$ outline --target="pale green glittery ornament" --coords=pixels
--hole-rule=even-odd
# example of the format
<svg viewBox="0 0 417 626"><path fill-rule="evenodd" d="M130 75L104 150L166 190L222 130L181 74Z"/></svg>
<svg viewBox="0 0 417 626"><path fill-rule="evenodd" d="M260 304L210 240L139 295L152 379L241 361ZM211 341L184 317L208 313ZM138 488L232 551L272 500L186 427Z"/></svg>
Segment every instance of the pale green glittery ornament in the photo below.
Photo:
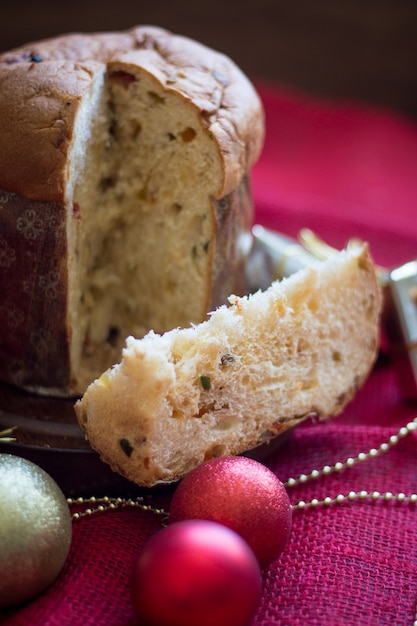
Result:
<svg viewBox="0 0 417 626"><path fill-rule="evenodd" d="M16 605L31 599L47 588L58 576L67 558L71 543L72 533L72 525L70 511L65 497L58 485L44 470L28 460L9 454L0 454L0 608Z"/></svg>

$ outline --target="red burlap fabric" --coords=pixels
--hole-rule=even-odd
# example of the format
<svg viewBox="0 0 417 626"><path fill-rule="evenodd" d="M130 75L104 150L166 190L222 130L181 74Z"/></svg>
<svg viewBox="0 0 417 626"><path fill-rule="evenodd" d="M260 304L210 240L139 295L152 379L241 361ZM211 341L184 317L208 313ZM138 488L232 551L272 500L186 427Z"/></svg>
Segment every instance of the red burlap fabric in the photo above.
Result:
<svg viewBox="0 0 417 626"><path fill-rule="evenodd" d="M265 151L254 171L253 184L258 222L293 236L307 225L333 245L341 246L354 235L368 240L377 262L391 267L417 257L417 128L412 122L391 114L344 103L338 105L315 101L263 85L259 87L265 103L268 133ZM417 505L357 502L295 513L291 539L283 554L264 573L264 594L253 626L326 626L413 625L417 601ZM23 607L0 613L0 623L10 626L134 626L136 622L129 599L129 580L133 562L145 540L160 527L158 519L151 514L132 509L106 513L74 523L72 548L62 574L45 594ZM325 424L306 424L295 431L289 440L266 461L282 480L340 460L377 446L417 414L417 405L403 401L390 357L382 351L371 377L342 416ZM417 491L417 437L414 433L386 454L347 470L289 490L292 501L330 496L361 489L410 493ZM169 494L159 494L157 504L169 505Z"/></svg>

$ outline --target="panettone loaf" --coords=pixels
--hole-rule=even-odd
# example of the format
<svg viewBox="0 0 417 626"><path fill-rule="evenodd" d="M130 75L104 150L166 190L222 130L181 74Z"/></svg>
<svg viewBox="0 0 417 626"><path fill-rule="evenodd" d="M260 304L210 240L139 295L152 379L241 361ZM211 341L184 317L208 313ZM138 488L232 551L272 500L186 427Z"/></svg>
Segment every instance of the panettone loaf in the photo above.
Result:
<svg viewBox="0 0 417 626"><path fill-rule="evenodd" d="M262 148L264 129L262 105L251 83L230 59L198 43L155 27L146 26L119 33L72 34L36 43L0 55L0 291L0 379L37 392L64 395L80 395L91 381L119 358L127 335L141 336L151 328L158 332L206 320L207 312L227 300L229 293L245 293L244 251L241 236L252 227L252 213L249 173Z"/></svg>
<svg viewBox="0 0 417 626"><path fill-rule="evenodd" d="M121 363L108 370L90 386L76 405L77 415L91 445L112 468L137 484L147 486L180 478L193 467L211 457L241 453L267 441L311 415L321 418L340 413L369 373L377 352L381 298L374 267L366 245L341 252L329 261L319 262L248 297L230 297L230 306L219 307L207 321L188 329L176 329L159 336L152 332L141 339L128 338Z"/></svg>

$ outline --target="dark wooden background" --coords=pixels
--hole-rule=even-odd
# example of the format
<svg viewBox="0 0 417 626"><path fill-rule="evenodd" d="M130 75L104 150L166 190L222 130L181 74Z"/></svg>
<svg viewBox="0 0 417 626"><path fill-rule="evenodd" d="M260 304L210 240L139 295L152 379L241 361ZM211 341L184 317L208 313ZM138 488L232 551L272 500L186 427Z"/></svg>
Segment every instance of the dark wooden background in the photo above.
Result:
<svg viewBox="0 0 417 626"><path fill-rule="evenodd" d="M251 78L272 80L313 94L334 98L353 98L399 111L417 118L417 0L155 0L74 0L70 2L25 0L9 0L0 7L0 51L29 41L65 32L125 29L137 24L155 24L197 39L231 56Z"/></svg>

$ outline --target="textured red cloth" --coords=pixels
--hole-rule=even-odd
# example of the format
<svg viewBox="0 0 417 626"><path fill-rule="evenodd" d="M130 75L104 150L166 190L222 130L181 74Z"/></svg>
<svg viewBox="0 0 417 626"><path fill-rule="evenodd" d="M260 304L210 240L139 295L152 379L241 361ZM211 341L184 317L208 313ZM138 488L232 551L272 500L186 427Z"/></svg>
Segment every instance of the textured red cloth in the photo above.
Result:
<svg viewBox="0 0 417 626"><path fill-rule="evenodd" d="M369 240L376 262L390 267L417 257L417 128L412 122L389 113L352 104L320 102L270 86L259 85L267 115L267 139L264 154L254 170L253 188L257 211L257 222L294 236L303 227L310 227L334 246L342 246L351 236ZM358 502L295 512L291 539L283 554L264 573L264 594L253 626L326 626L413 625L417 600L417 505L376 502ZM133 561L147 537L159 529L159 519L150 513L133 509L110 512L74 522L72 548L63 572L46 593L23 607L0 613L0 623L10 626L134 626L136 622L129 599L129 581ZM265 461L283 481L377 446L405 423L417 415L417 406L403 401L391 360L382 353L370 378L341 417L323 424L307 423L294 431L288 441ZM417 436L412 434L386 454L349 469L289 490L292 503L361 489L410 493L417 492ZM158 504L169 504L169 493L157 496Z"/></svg>

